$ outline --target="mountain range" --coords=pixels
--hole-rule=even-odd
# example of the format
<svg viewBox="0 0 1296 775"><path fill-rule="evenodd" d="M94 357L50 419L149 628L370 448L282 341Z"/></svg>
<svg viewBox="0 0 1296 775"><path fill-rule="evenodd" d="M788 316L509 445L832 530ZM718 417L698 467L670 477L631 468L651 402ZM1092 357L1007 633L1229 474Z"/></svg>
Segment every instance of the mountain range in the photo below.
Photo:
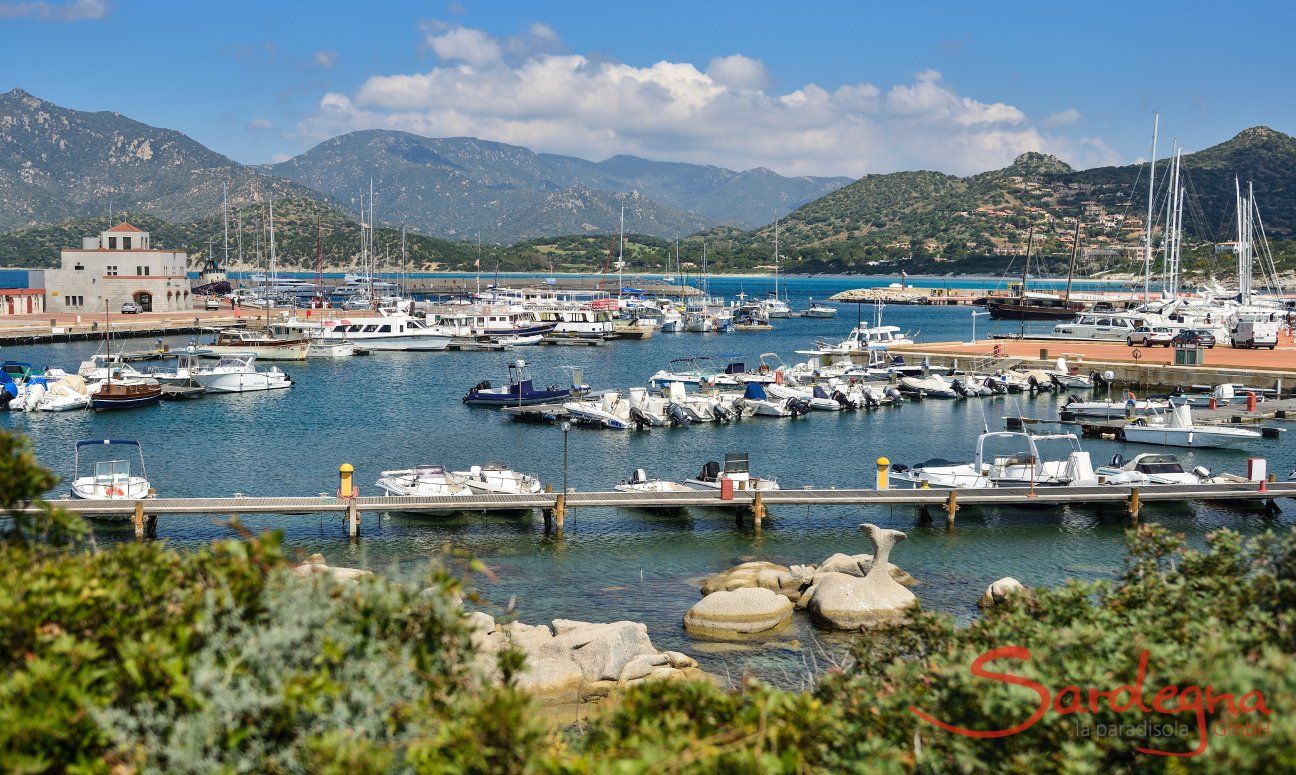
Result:
<svg viewBox="0 0 1296 775"><path fill-rule="evenodd" d="M267 197L316 199L353 213L371 178L375 184L378 222L448 239L509 243L542 236L610 232L617 228L623 201L627 206L627 230L675 238L720 224L752 228L850 182L849 178L785 177L764 169L737 172L707 165L656 162L624 155L597 162L471 138L426 138L402 132L375 130L349 133L324 142L296 158L274 165L244 166L176 131L153 127L112 112L86 112L63 108L18 89L0 95L0 230L41 226L117 211L144 212L173 223L199 218L219 210L224 183L235 206Z"/></svg>

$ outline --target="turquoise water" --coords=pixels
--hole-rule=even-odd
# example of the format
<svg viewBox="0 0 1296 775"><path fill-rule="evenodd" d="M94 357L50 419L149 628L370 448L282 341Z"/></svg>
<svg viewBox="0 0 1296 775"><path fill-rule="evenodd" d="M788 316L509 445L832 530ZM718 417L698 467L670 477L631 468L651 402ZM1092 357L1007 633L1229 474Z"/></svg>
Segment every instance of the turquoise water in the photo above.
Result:
<svg viewBox="0 0 1296 775"><path fill-rule="evenodd" d="M339 516L244 518L252 529L282 528L293 551L323 553L332 564L366 567L415 580L430 558L481 557L497 578L476 577L488 611L499 613L513 601L518 617L531 623L563 618L645 621L655 644L700 655L712 671L734 675L749 666L772 675L798 669L813 638L831 649L841 638L814 633L800 620L786 639L799 641L806 652L766 651L712 654L682 631L681 616L698 597L695 579L751 558L790 563L819 562L832 553L870 551L858 523L873 522L909 532L892 559L921 581L915 591L925 605L969 618L985 585L1008 574L1031 586L1111 576L1122 566L1124 516L1081 507L1055 511L963 510L953 531L941 521L921 526L913 508L793 508L772 510L760 537L726 513L698 510L676 517L598 508L569 513L563 541L544 536L540 519L472 515L448 519L366 514L359 543L349 544ZM538 382L562 382L562 366L578 366L595 388L634 386L678 356L746 357L774 351L790 364L819 338L837 342L855 324L856 305L842 305L836 320L779 320L773 333L715 335L676 334L586 348L531 348L512 353L376 354L367 358L284 366L297 380L293 389L270 394L214 397L125 413L0 414L0 424L29 433L41 462L65 478L71 473L73 443L84 438L136 438L143 443L150 478L162 496L309 495L336 490L338 464L354 463L363 493L374 494L378 471L428 462L461 467L498 458L561 486L563 434L555 427L512 423L493 410L465 407L459 399L478 380L504 380L507 361L525 356ZM928 402L866 413L816 413L798 420L750 419L736 424L631 432L572 430L569 479L577 489L607 489L639 466L658 476L683 479L726 452L749 452L755 472L776 477L784 487L872 485L878 455L909 464L935 456L968 460L983 423L999 429L1017 401L1027 416L1055 417L1060 398L1047 397ZM1199 505L1155 508L1146 514L1197 539L1222 525L1253 533L1271 524L1255 512ZM968 339L971 309L890 306L884 321L918 333L926 340ZM220 517L163 517L158 536L175 546L194 546L231 533ZM5 349L4 358L71 368L97 348L93 342ZM790 278L790 296L795 307L862 283L852 278ZM1248 454L1231 450L1182 453L1184 463L1241 472ZM1296 463L1289 442L1256 447L1282 476ZM1085 441L1096 462L1149 449L1105 441ZM764 293L769 282L717 277L713 293ZM127 526L98 526L99 543L131 539ZM979 335L996 330L982 317Z"/></svg>

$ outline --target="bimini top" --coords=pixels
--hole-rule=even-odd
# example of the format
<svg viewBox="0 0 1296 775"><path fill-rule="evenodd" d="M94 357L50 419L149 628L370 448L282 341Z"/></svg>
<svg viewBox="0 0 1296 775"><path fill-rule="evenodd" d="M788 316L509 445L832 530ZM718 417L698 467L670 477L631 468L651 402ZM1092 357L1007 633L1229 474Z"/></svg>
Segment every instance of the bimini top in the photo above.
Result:
<svg viewBox="0 0 1296 775"><path fill-rule="evenodd" d="M141 447L140 442L133 440L124 440L104 439L102 440L83 440L77 441L75 446L78 450L83 447L87 446L106 445L123 445Z"/></svg>

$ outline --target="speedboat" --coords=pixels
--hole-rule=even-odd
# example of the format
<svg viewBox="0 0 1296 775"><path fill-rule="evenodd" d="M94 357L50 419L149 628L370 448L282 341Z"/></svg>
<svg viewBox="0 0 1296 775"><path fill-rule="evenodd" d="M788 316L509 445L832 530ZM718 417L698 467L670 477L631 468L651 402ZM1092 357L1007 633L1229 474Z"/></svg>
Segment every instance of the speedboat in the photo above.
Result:
<svg viewBox="0 0 1296 775"><path fill-rule="evenodd" d="M680 407L672 407L672 403L668 397L652 395L643 387L631 387L627 394L631 417L636 423L653 427L664 427L690 424L693 420Z"/></svg>
<svg viewBox="0 0 1296 775"><path fill-rule="evenodd" d="M451 472L450 476L477 493L494 494L533 494L541 492L542 484L536 476L521 473L513 470L501 462L490 462L483 466L471 466L468 470Z"/></svg>
<svg viewBox="0 0 1296 775"><path fill-rule="evenodd" d="M745 370L744 364L732 364L723 373L711 365L711 359L704 357L679 358L670 360L670 369L661 369L649 378L649 385L660 388L673 383L681 383L685 385L700 386L704 385L734 387L738 386L739 382L732 372L735 365L739 373Z"/></svg>
<svg viewBox="0 0 1296 775"><path fill-rule="evenodd" d="M826 305L815 303L811 299L811 306L802 312L802 317L809 318L817 318L821 319L832 318L836 316L837 312L836 308L826 306Z"/></svg>
<svg viewBox="0 0 1296 775"><path fill-rule="evenodd" d="M696 478L686 480L683 484L691 489L705 491L724 490L724 482L728 481L736 492L774 491L779 489L777 482L771 478L752 477L749 470L749 457L746 453L736 454L725 454L723 465L716 461L707 462Z"/></svg>
<svg viewBox="0 0 1296 775"><path fill-rule="evenodd" d="M187 354L178 354L174 369L151 369L148 376L163 385L178 386L190 386L194 384L193 372L201 366L197 355Z"/></svg>
<svg viewBox="0 0 1296 775"><path fill-rule="evenodd" d="M889 484L896 489L917 489L926 488L949 489L1036 486L1057 486L1093 484L1097 483L1088 452L1081 450L1075 434L1034 435L1020 432L986 432L979 436L974 461L964 464L938 458L913 466L891 464ZM1036 444L1041 441L1067 441L1071 448L1065 460L1046 460ZM1004 441L1014 443L1005 453L987 451L987 441L995 445Z"/></svg>
<svg viewBox="0 0 1296 775"><path fill-rule="evenodd" d="M670 402L668 411L673 418L678 411L692 422L724 422L735 418L739 413L739 409L733 405L735 400L741 400L739 395L732 393L704 392L687 394L682 383L671 383L665 389L665 393Z"/></svg>
<svg viewBox="0 0 1296 775"><path fill-rule="evenodd" d="M216 358L230 354L251 354L262 360L304 360L307 356L310 340L298 336L280 337L269 330L225 329L217 332L215 340L209 344L197 346L194 353Z"/></svg>
<svg viewBox="0 0 1296 775"><path fill-rule="evenodd" d="M1210 471L1203 467L1199 467L1190 472L1185 471L1175 455L1159 453L1140 453L1126 463L1120 454L1114 456L1110 465L1098 467L1095 472L1106 484L1119 485L1198 484L1210 481L1212 477Z"/></svg>
<svg viewBox="0 0 1296 775"><path fill-rule="evenodd" d="M1223 425L1219 426L1194 426L1190 405L1171 406L1167 413L1138 418L1120 429L1124 440L1129 442L1181 447L1216 448L1238 449L1262 438L1262 433L1254 430Z"/></svg>
<svg viewBox="0 0 1296 775"><path fill-rule="evenodd" d="M551 385L546 388L537 389L526 371L527 364L524 360L518 359L508 365L509 379L509 386L493 387L489 381L483 381L474 386L463 399L463 403L471 405L494 406L522 406L549 403L569 399L583 385L564 388L557 385ZM580 382L579 373L573 373L573 382Z"/></svg>
<svg viewBox="0 0 1296 775"><path fill-rule="evenodd" d="M1171 405L1187 405L1199 407L1209 407L1213 401L1216 406L1246 402L1248 393L1254 393L1260 402L1274 396L1275 390L1250 387L1228 383L1223 383L1212 388L1206 385L1192 385L1193 392L1176 391L1167 397Z"/></svg>
<svg viewBox="0 0 1296 775"><path fill-rule="evenodd" d="M120 356L113 356L100 352L93 355L88 359L80 363L77 374L88 382L100 381L106 379L110 373L117 377L125 379L141 379L147 376L122 360Z"/></svg>
<svg viewBox="0 0 1296 775"><path fill-rule="evenodd" d="M795 417L808 413L811 409L808 402L800 398L772 399L767 395L764 385L757 382L748 382L745 387L743 397L738 403L745 413L756 416L783 417Z"/></svg>
<svg viewBox="0 0 1296 775"><path fill-rule="evenodd" d="M1050 372L1049 376L1054 384L1061 389L1091 389L1095 386L1091 376L1081 373L1072 373L1065 359L1060 357L1056 363L1056 371Z"/></svg>
<svg viewBox="0 0 1296 775"><path fill-rule="evenodd" d="M383 471L375 485L389 496L416 497L467 497L474 494L473 489L448 472L443 465L425 465L407 469ZM420 513L443 514L454 513L457 509L446 509Z"/></svg>
<svg viewBox="0 0 1296 775"><path fill-rule="evenodd" d="M251 354L225 355L213 366L200 367L191 372L192 378L209 393L233 393L256 392L290 388L293 384L291 377L275 366L265 371L258 371L255 365L256 356Z"/></svg>
<svg viewBox="0 0 1296 775"><path fill-rule="evenodd" d="M613 489L622 492L636 492L659 493L682 492L695 492L696 488L691 487L678 483L666 480L649 478L644 469L636 469L627 481L614 485Z"/></svg>
<svg viewBox="0 0 1296 775"><path fill-rule="evenodd" d="M564 403L563 408L574 421L582 424L616 430L629 430L633 423L629 402L621 398L619 392L611 391L598 396Z"/></svg>
<svg viewBox="0 0 1296 775"><path fill-rule="evenodd" d="M141 444L137 440L84 440L76 442L74 457L74 472L70 495L75 498L91 500L142 500L154 496L145 470ZM82 449L94 447L135 447L139 463L139 475L132 475L130 460L122 459L95 461L92 475L81 476L79 466Z"/></svg>

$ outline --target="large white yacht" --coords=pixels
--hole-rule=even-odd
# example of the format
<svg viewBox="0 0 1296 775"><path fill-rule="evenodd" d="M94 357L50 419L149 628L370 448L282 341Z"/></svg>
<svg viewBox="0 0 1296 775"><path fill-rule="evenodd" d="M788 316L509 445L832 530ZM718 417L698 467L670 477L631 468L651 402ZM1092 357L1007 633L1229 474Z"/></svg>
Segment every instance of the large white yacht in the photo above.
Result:
<svg viewBox="0 0 1296 775"><path fill-rule="evenodd" d="M430 326L422 320L401 312L381 311L381 317L326 320L318 324L290 320L288 326L308 332L312 337L327 342L338 342L345 341L370 351L441 351L447 348L452 338L449 334Z"/></svg>

